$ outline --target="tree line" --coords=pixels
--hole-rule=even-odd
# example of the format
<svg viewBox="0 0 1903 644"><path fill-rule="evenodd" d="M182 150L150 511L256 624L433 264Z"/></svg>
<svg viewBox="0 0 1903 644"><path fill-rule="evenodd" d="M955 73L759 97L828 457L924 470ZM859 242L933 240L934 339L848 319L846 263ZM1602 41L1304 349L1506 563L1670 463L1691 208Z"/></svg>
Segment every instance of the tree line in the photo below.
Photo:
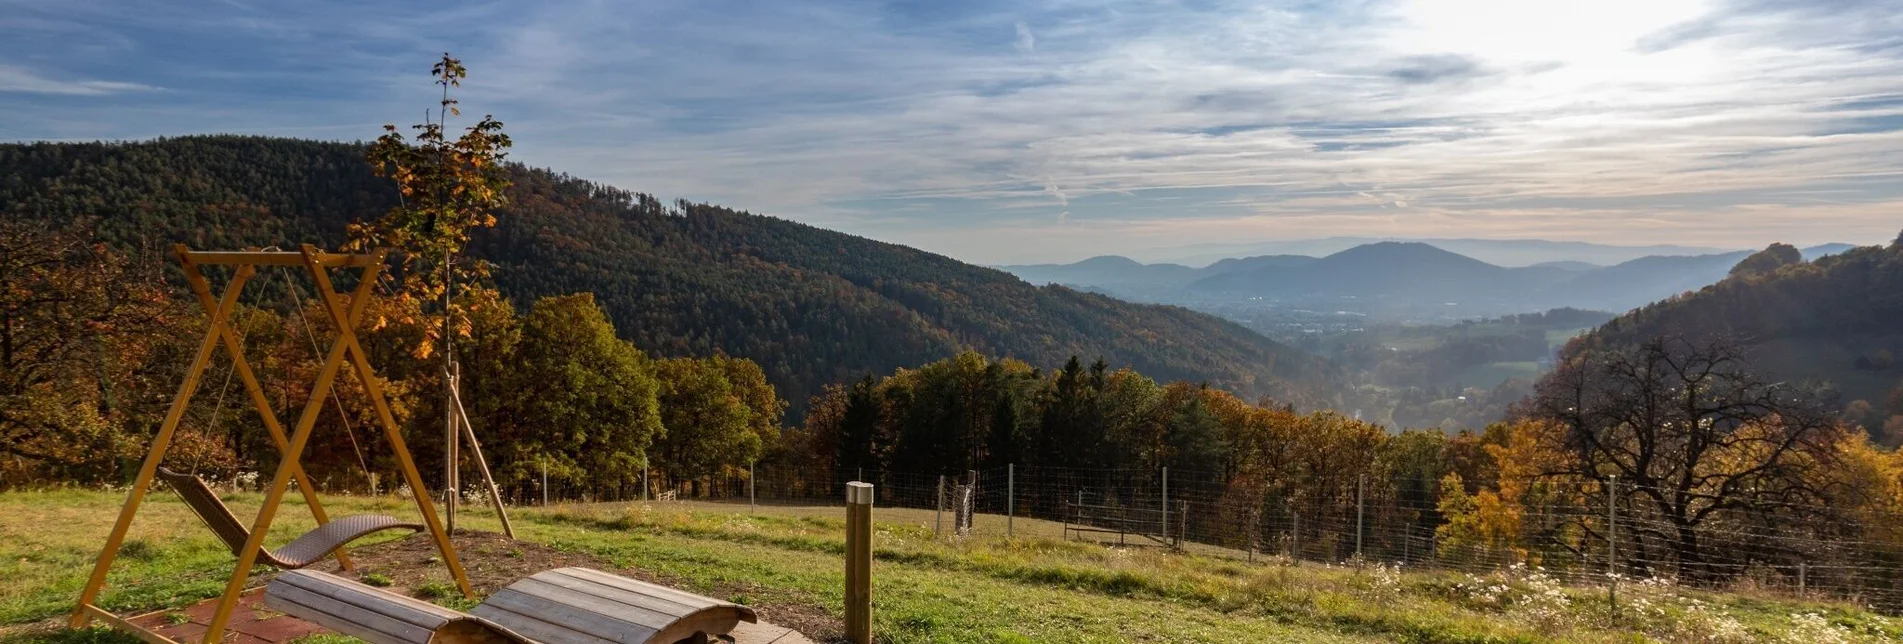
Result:
<svg viewBox="0 0 1903 644"><path fill-rule="evenodd" d="M491 289L465 289L456 358L468 413L499 483L527 495L546 471L553 481L600 486L632 486L647 471L666 474L660 483L705 479L741 471L776 445L786 405L753 361L722 355L656 358L620 337L599 304L587 293L541 297L521 312ZM121 483L141 457L207 324L201 310L163 277L157 253L121 254L80 230L56 230L18 222L0 223L0 437L0 485ZM231 320L279 418L293 418L308 397L321 356L334 334L302 276L277 267L251 280ZM380 298L370 303L360 335L393 410L426 474L442 469L443 363L418 350L440 320L418 314L416 299ZM275 466L276 452L221 348L184 417L168 465L220 480ZM397 481L395 458L374 428L372 411L354 377L345 372L318 423L304 462L320 483L337 490L365 490L373 473L382 481ZM214 283L229 276L213 271Z"/></svg>

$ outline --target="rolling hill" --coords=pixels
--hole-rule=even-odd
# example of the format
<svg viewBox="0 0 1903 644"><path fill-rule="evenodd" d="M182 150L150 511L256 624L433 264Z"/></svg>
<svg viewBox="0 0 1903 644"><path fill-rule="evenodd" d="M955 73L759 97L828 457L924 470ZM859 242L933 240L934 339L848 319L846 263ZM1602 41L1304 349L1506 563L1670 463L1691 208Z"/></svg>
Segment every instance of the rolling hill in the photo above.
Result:
<svg viewBox="0 0 1903 644"><path fill-rule="evenodd" d="M706 204L663 204L655 198L542 170L517 167L509 205L496 228L479 233L470 252L494 263L497 287L519 304L546 295L592 290L624 336L651 353L669 355L725 353L757 360L796 411L824 385L944 358L965 347L1054 367L1073 354L1133 367L1157 379L1206 381L1246 396L1268 395L1305 405L1326 403L1328 371L1319 361L1227 321L1177 307L1135 304L1059 286L1032 286L1007 273L904 247ZM199 248L233 248L313 242L333 246L342 241L347 222L380 215L395 197L392 185L371 175L360 144L208 135L129 143L0 145L0 214L61 225L88 219L102 239L121 246L160 247L178 241Z"/></svg>
<svg viewBox="0 0 1903 644"><path fill-rule="evenodd" d="M1775 379L1826 381L1835 387L1843 402L1866 401L1872 408L1859 419L1875 430L1889 417L1903 414L1903 365L1895 360L1903 351L1903 240L1886 247L1861 247L1807 261L1788 263L1771 270L1734 275L1699 290L1647 306L1611 320L1568 347L1570 353L1594 346L1625 346L1656 336L1731 337L1744 344L1756 366Z"/></svg>

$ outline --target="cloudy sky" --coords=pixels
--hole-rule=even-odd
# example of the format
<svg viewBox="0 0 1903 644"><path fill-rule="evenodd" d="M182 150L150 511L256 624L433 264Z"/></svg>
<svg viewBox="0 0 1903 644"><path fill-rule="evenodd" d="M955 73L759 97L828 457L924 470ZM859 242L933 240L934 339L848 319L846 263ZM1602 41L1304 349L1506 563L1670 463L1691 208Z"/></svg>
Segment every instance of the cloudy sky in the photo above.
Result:
<svg viewBox="0 0 1903 644"><path fill-rule="evenodd" d="M592 2L447 2L407 8L396 2L138 2L0 0L0 140L93 140L226 132L353 140L373 138L385 122L414 123L433 100L427 69L445 49L464 59L472 75L460 96L467 111L495 113L518 142L515 159L659 196L720 203L989 263L1072 260L1103 253L1155 255L1174 245L1333 236L1540 238L1620 243L1756 247L1770 241L1878 243L1903 229L1903 0L1741 0L1169 2Z"/></svg>

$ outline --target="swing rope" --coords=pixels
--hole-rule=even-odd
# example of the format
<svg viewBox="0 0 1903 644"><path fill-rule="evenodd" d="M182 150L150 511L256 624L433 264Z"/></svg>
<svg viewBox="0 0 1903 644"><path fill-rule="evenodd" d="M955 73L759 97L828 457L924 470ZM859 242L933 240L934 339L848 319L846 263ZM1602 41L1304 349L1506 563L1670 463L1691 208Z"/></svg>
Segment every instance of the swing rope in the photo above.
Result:
<svg viewBox="0 0 1903 644"><path fill-rule="evenodd" d="M358 461L367 479L371 472L355 434L354 425L344 407L335 387L331 387L329 393L331 398L345 427L348 438ZM298 290L287 277L281 280L285 288L291 295L306 336L311 346L313 358L320 352L309 317ZM377 491L372 489L373 494Z"/></svg>

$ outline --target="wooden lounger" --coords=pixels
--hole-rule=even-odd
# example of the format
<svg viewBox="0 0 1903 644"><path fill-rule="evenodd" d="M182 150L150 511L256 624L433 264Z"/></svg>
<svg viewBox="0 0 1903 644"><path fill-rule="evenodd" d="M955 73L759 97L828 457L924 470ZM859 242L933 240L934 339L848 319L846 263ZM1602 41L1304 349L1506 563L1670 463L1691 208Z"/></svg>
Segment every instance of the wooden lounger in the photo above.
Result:
<svg viewBox="0 0 1903 644"><path fill-rule="evenodd" d="M539 573L502 588L466 614L368 586L328 573L306 570L284 572L267 587L263 603L270 608L376 644L628 644L702 642L727 634L741 622L758 623L751 608L586 568L563 568Z"/></svg>
<svg viewBox="0 0 1903 644"><path fill-rule="evenodd" d="M319 561L345 544L372 533L392 529L424 530L425 525L382 515L354 515L334 519L306 533L280 548L259 550L259 562L287 570L303 568ZM166 482L235 554L240 553L251 533L206 484L194 476L159 467L157 477Z"/></svg>

